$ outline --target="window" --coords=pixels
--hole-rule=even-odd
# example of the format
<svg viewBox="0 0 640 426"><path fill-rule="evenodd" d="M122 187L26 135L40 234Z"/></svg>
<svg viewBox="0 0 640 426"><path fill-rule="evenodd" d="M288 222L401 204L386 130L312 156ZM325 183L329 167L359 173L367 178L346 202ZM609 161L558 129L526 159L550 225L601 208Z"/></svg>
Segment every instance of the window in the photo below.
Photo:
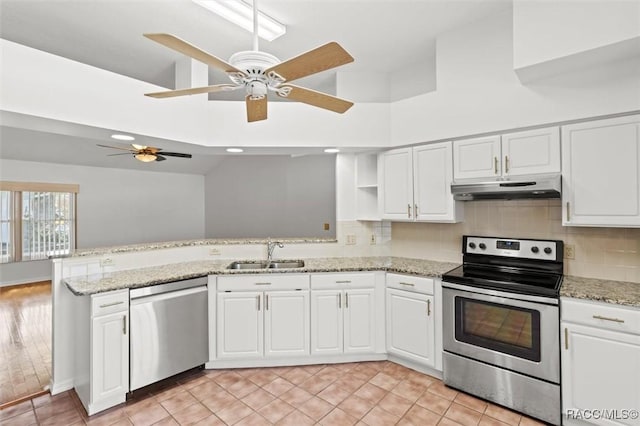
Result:
<svg viewBox="0 0 640 426"><path fill-rule="evenodd" d="M78 191L78 185L35 183L28 183L0 181L0 263L4 263L46 259L52 257L58 257L70 254L76 245L75 237L76 233L76 195Z"/></svg>

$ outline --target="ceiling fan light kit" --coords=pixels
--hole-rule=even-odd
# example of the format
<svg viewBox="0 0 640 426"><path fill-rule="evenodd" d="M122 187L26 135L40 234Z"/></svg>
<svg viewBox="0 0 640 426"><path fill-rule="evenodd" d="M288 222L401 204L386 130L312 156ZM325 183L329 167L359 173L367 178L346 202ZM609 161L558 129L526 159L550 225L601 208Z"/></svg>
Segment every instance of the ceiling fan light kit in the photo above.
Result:
<svg viewBox="0 0 640 426"><path fill-rule="evenodd" d="M253 50L238 52L232 55L228 62L214 56L173 35L163 33L143 34L147 38L173 50L205 63L209 66L226 72L229 78L235 84L223 84L201 87L166 91L145 94L150 97L162 98L245 89L245 99L248 123L267 119L267 96L269 91L275 92L277 96L339 113L343 113L353 106L352 102L330 95L290 84L291 81L314 74L352 62L354 58L336 42L331 42L282 62L273 55L258 50L259 16L257 0L253 0ZM208 2L235 8L238 1L192 0L199 4Z"/></svg>
<svg viewBox="0 0 640 426"><path fill-rule="evenodd" d="M135 154L134 157L138 160L144 162L152 162L157 160L157 156L153 154L142 153L140 154Z"/></svg>

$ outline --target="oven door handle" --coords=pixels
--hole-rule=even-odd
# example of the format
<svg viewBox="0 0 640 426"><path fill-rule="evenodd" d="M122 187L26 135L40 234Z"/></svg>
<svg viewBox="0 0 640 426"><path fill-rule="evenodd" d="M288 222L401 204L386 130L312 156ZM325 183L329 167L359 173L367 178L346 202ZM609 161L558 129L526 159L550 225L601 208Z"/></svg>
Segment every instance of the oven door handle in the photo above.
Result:
<svg viewBox="0 0 640 426"><path fill-rule="evenodd" d="M559 299L546 297L500 291L478 287L462 285L443 281L442 284L442 288L447 288L492 296L513 299L540 303L552 305L559 305Z"/></svg>

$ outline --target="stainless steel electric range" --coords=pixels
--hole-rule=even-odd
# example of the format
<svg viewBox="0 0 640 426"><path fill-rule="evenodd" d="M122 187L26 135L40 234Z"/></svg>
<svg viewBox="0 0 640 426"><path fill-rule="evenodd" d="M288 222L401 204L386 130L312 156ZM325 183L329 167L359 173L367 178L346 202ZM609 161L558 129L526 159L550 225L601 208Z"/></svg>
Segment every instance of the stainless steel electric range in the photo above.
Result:
<svg viewBox="0 0 640 426"><path fill-rule="evenodd" d="M550 423L559 425L561 421L559 309L559 297L563 268L563 242L540 240L471 236L463 236L463 265L444 274L442 279L443 295L443 366L444 382L450 386Z"/></svg>

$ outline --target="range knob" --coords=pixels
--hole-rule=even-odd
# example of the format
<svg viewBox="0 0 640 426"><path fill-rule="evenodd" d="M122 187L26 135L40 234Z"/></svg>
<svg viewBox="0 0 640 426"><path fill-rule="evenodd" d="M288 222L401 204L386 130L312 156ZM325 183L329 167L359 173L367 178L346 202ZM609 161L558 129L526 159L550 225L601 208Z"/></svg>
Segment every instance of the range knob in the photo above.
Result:
<svg viewBox="0 0 640 426"><path fill-rule="evenodd" d="M532 248L531 246L531 250L533 253L537 253L539 252L539 248L537 246L533 246Z"/></svg>
<svg viewBox="0 0 640 426"><path fill-rule="evenodd" d="M549 254L553 253L552 252L552 249L549 247L545 247L544 249L544 253Z"/></svg>
<svg viewBox="0 0 640 426"><path fill-rule="evenodd" d="M479 246L480 249L484 250L486 249L486 245L484 243L480 243Z"/></svg>
<svg viewBox="0 0 640 426"><path fill-rule="evenodd" d="M474 249L476 248L476 244L473 242L471 242L468 244L469 248Z"/></svg>

